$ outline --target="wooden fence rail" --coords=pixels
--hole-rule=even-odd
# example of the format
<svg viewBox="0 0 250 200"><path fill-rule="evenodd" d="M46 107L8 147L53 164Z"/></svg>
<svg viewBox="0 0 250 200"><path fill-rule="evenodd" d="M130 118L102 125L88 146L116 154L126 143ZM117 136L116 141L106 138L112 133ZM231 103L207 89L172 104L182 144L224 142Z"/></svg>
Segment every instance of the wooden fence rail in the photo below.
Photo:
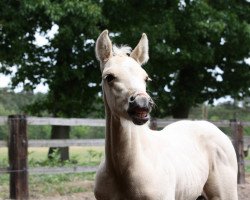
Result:
<svg viewBox="0 0 250 200"><path fill-rule="evenodd" d="M41 140L32 140L32 139L28 141L28 147L60 147L79 146L104 146L105 140L103 139L59 139L45 140L39 139ZM8 147L8 143L5 141L0 141L0 147Z"/></svg>
<svg viewBox="0 0 250 200"><path fill-rule="evenodd" d="M95 172L98 168L95 166L84 166L62 167L44 167L28 168L27 163L27 151L28 147L58 147L81 146L104 146L104 139L74 140L68 139L60 140L56 139L52 140L27 140L27 125L41 125L76 126L84 126L105 127L105 119L85 119L73 118L69 119L59 118L50 118L28 117L20 115L13 115L15 116L3 117L0 116L0 125L9 125L10 134L8 142L4 141L0 141L0 147L9 147L9 167L6 169L0 168L0 173L10 173L10 199L28 199L28 174L47 174L70 173L91 172ZM231 133L237 156L239 169L238 176L238 183L245 183L244 162L244 146L250 145L250 137L243 137L243 126L250 126L250 122L242 122L223 120L224 121L211 122L219 127L226 127L231 128L232 133ZM151 127L155 129L158 128L162 128L178 120L154 119L151 122Z"/></svg>
<svg viewBox="0 0 250 200"><path fill-rule="evenodd" d="M28 116L27 119L27 124L30 125L50 125L77 126L84 126L99 127L103 127L107 124L105 124L105 119L96 119L88 118L84 119L80 118L62 118L42 117L38 117ZM178 121L180 120L165 118L167 119L154 119L152 120L156 120L157 126L158 128L162 128L174 122ZM219 127L229 127L231 123L229 120L223 120L219 121L209 121ZM0 125L6 125L8 122L8 117L6 116L0 116ZM250 122L248 121L242 121L241 124L245 127L250 126ZM195 121L197 119L190 119Z"/></svg>
<svg viewBox="0 0 250 200"><path fill-rule="evenodd" d="M30 168L26 170L22 170L24 173L24 171L29 173L28 174L34 175L41 174L57 174L74 173L83 173L92 172L96 172L98 168L98 166L70 166L68 167L40 167ZM9 173L9 174L18 172L20 171L14 171L7 168L0 168L0 174ZM13 198L11 199L16 199L14 198Z"/></svg>

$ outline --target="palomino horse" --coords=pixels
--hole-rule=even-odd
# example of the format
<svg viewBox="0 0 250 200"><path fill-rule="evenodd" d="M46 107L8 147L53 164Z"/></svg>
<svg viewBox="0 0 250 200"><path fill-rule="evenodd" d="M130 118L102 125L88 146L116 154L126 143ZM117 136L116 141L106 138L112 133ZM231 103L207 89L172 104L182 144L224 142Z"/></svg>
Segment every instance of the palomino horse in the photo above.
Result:
<svg viewBox="0 0 250 200"><path fill-rule="evenodd" d="M141 40L134 50L131 53L129 47L113 47L108 35L108 31L104 30L96 41L96 56L99 61L102 74L102 84L106 115L105 159L101 164L96 176L94 192L96 199L101 200L195 200L204 192L209 200L237 200L237 163L234 149L228 137L212 124L205 121L182 121L171 124L160 131L156 131L150 130L146 122L149 120L149 113L153 104L152 100L146 91L146 83L149 79L147 73L142 69L141 65L147 62L149 58L148 53L148 40L146 34L143 34Z"/></svg>

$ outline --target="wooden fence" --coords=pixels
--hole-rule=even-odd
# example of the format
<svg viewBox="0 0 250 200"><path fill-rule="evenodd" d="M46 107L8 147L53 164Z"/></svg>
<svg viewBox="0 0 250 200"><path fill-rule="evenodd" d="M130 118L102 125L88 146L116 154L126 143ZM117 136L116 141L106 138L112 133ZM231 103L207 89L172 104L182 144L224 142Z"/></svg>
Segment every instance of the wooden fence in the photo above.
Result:
<svg viewBox="0 0 250 200"><path fill-rule="evenodd" d="M57 118L50 118L28 117L21 115L14 115L7 117L0 117L0 125L8 124L10 133L8 141L0 141L0 148L8 146L9 152L9 167L6 169L0 169L0 173L10 173L10 199L28 199L28 174L47 174L70 173L90 172L94 172L98 169L96 166L92 167L88 166L60 167L46 167L28 168L27 155L28 147L58 147L81 146L104 146L104 139L74 140L69 139L63 140L28 140L27 135L27 125L43 125L84 126L105 127L105 119L81 119L73 118L69 119ZM246 149L250 143L250 137L243 139L243 126L250 126L250 122L238 122L235 120L231 121L223 120L224 121L211 122L220 127L231 127L232 135L232 140L237 154L239 171L238 176L238 183L245 183L244 162L244 148ZM162 128L172 123L177 120L152 119L151 124L151 128L155 129L158 128ZM245 148L244 145L244 139L245 141Z"/></svg>

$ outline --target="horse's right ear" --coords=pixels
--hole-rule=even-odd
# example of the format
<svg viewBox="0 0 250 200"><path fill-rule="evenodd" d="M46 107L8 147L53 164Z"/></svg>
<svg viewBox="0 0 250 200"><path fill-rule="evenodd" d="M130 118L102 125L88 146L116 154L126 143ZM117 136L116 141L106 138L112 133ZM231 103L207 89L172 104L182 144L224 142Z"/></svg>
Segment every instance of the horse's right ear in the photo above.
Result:
<svg viewBox="0 0 250 200"><path fill-rule="evenodd" d="M148 61L149 57L148 52L149 47L148 46L148 39L146 34L144 33L143 33L141 38L138 44L135 48L130 55L133 58L140 64L144 64Z"/></svg>
<svg viewBox="0 0 250 200"><path fill-rule="evenodd" d="M100 35L97 40L96 42L95 51L97 59L101 62L105 62L109 60L109 59L112 55L112 44L110 39L108 35L108 30L104 30Z"/></svg>

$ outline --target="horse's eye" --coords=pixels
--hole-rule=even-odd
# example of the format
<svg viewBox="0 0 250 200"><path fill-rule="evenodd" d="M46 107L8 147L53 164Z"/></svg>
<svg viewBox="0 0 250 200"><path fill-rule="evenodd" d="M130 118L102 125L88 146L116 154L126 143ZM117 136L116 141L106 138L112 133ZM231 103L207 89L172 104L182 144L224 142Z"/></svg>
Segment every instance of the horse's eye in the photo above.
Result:
<svg viewBox="0 0 250 200"><path fill-rule="evenodd" d="M106 79L108 83L111 83L115 78L115 76L111 74L109 74L105 77L105 81Z"/></svg>

